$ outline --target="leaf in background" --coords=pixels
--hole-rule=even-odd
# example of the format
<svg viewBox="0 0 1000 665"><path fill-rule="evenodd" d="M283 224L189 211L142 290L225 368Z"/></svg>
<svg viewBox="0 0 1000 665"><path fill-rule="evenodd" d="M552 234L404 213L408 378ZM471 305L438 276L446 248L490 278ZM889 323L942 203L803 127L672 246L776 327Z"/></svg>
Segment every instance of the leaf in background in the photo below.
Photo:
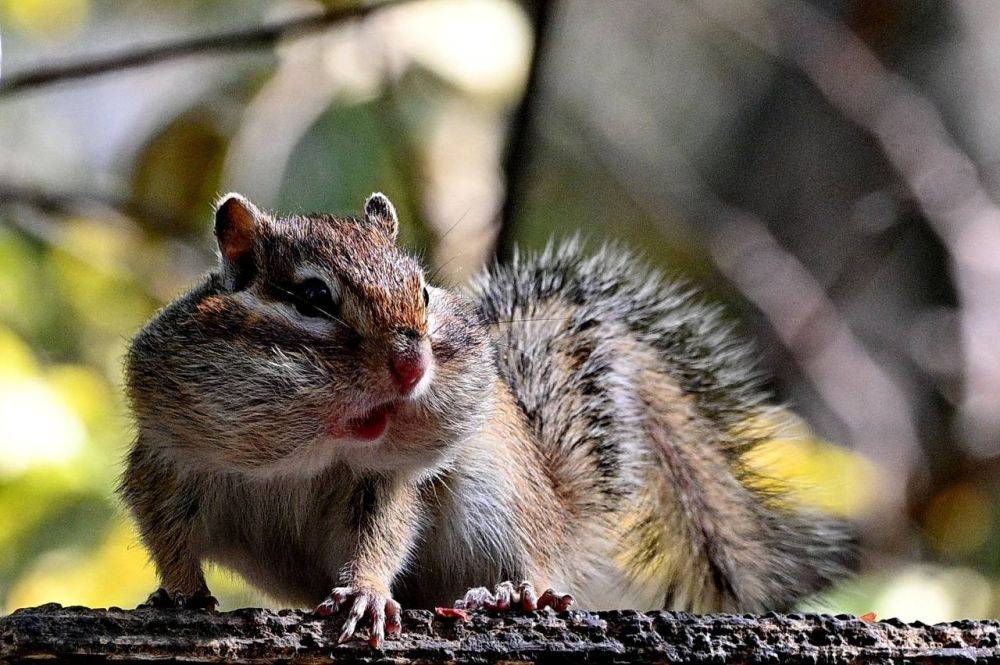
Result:
<svg viewBox="0 0 1000 665"><path fill-rule="evenodd" d="M42 263L54 287L63 300L59 313L60 326L53 332L69 334L72 321L72 334L78 345L76 357L103 368L107 376L117 378L126 337L138 329L159 304L141 286L127 268L128 258L135 247L130 239L114 226L87 219L72 219L63 221L64 246L74 248L72 254L61 246L54 248L45 255Z"/></svg>
<svg viewBox="0 0 1000 665"><path fill-rule="evenodd" d="M303 137L291 155L280 192L277 207L282 210L306 212L321 211L348 213L357 212L368 195L375 190L382 191L392 199L399 213L401 224L401 241L420 250L426 235L419 221L419 201L412 198L415 194L404 179L402 171L410 167L400 160L399 147L379 124L382 119L375 102L352 106L332 106Z"/></svg>
<svg viewBox="0 0 1000 665"><path fill-rule="evenodd" d="M100 527L78 541L63 543L61 548L50 548L37 555L11 590L6 601L9 607L33 606L45 602L59 602L70 605L81 604L94 607L121 606L134 606L155 588L155 573L134 532L122 522L112 520L112 511L107 510ZM85 525L93 527L92 521L83 520Z"/></svg>
<svg viewBox="0 0 1000 665"><path fill-rule="evenodd" d="M10 600L7 596L21 576L48 552L63 550L85 553L98 545L103 538L114 510L111 503L103 496L103 492L76 489L71 474L40 469L9 481L0 482L0 578L0 606L7 605ZM20 606L21 602L14 600L12 606Z"/></svg>
<svg viewBox="0 0 1000 665"><path fill-rule="evenodd" d="M132 171L131 192L135 208L153 213L151 217L142 220L148 232L156 236L204 237L209 212L218 192L219 180L228 139L222 116L214 111L212 105L204 104L193 107L173 118L151 137L141 150Z"/></svg>
<svg viewBox="0 0 1000 665"><path fill-rule="evenodd" d="M58 295L52 287L51 277L40 262L46 248L4 228L0 228L0 320L16 330L20 334L31 338L34 344L44 340L46 348L55 353L68 349L67 340L53 333L60 322L59 313L62 304Z"/></svg>
<svg viewBox="0 0 1000 665"><path fill-rule="evenodd" d="M873 489L877 478L876 468L871 461L859 454L818 437L805 422L787 414L777 423L762 419L745 423L741 427L742 432L753 434L761 432L772 433L771 437L752 450L746 460L751 469L760 475L759 485L766 489L773 484L790 489L793 500L835 515L859 518L872 504Z"/></svg>

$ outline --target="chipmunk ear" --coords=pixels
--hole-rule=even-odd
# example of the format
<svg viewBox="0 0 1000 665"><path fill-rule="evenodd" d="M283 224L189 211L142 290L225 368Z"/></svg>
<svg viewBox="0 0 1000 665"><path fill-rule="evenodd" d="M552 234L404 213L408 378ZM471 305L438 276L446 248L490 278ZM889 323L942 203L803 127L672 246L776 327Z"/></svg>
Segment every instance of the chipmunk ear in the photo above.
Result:
<svg viewBox="0 0 1000 665"><path fill-rule="evenodd" d="M399 226L397 214L394 206L387 196L379 192L370 195L366 201L364 209L366 219L371 223L376 224L383 228L390 239L395 240L398 234Z"/></svg>
<svg viewBox="0 0 1000 665"><path fill-rule="evenodd" d="M236 282L244 281L253 268L253 246L263 215L251 201L237 193L229 193L222 197L216 207L215 220L215 233L222 256L224 266Z"/></svg>

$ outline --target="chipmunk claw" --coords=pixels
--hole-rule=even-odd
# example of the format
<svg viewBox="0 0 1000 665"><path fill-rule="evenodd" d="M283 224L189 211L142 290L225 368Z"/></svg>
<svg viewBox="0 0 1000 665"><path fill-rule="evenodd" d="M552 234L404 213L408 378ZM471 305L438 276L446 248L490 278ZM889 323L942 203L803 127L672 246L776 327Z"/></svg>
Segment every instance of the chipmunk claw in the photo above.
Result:
<svg viewBox="0 0 1000 665"><path fill-rule="evenodd" d="M219 604L217 599L206 589L199 590L192 594L186 594L179 592L172 592L161 586L149 596L146 601L137 606L137 609L144 609L199 610L215 611Z"/></svg>
<svg viewBox="0 0 1000 665"><path fill-rule="evenodd" d="M540 597L530 582L524 581L516 587L508 580L497 585L492 592L485 587L476 587L468 590L463 598L456 601L453 606L458 609L474 610L481 609L499 612L517 610L528 612L551 607L557 612L567 611L574 601L570 594L558 594L552 589L547 589Z"/></svg>
<svg viewBox="0 0 1000 665"><path fill-rule="evenodd" d="M547 607L552 607L558 614L566 611L572 606L575 600L571 594L560 594L549 588L537 599L537 609L541 610Z"/></svg>
<svg viewBox="0 0 1000 665"><path fill-rule="evenodd" d="M385 631L390 634L399 634L402 632L401 619L401 605L390 597L385 604L385 612L386 618Z"/></svg>
<svg viewBox="0 0 1000 665"><path fill-rule="evenodd" d="M531 582L524 581L519 586L517 590L519 599L520 608L526 612L535 611L537 608L538 597Z"/></svg>
<svg viewBox="0 0 1000 665"><path fill-rule="evenodd" d="M342 643L354 638L359 622L366 619L370 625L367 640L370 646L377 648L381 646L386 633L397 634L401 632L401 609L400 604L386 594L373 589L349 587L339 587L332 590L329 596L312 611L313 615L320 617L328 617L346 608L347 612L337 642Z"/></svg>

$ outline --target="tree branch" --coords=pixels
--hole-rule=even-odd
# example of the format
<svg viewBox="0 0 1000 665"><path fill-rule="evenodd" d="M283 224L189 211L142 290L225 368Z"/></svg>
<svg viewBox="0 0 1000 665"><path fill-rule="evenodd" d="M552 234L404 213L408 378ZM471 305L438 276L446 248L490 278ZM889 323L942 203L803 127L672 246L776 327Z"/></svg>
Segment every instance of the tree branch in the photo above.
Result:
<svg viewBox="0 0 1000 665"><path fill-rule="evenodd" d="M140 217L159 223L166 229L177 225L162 211L104 194L58 192L0 182L0 225L8 225L17 231L48 246L58 248L82 262L100 270L107 270L108 266L98 263L75 243L66 241L63 225L53 221L54 217L92 216L120 224L127 224L132 233L144 233L134 219ZM178 271L195 266L198 272L213 261L213 254L205 248L176 240L156 250L169 254L170 264ZM171 291L165 290L147 275L130 271L127 266L119 265L118 276L135 280L150 297L160 302L167 302L176 295ZM145 236L142 246L149 244L149 238ZM197 273L189 275L193 280Z"/></svg>
<svg viewBox="0 0 1000 665"><path fill-rule="evenodd" d="M362 18L376 11L409 0L382 0L376 3L351 5L311 15L289 19L269 25L217 34L189 38L136 50L130 50L86 60L58 63L14 73L0 81L0 97L9 96L16 93L57 82L77 79L154 64L187 56L249 50L269 47L281 40L315 32L346 20Z"/></svg>
<svg viewBox="0 0 1000 665"><path fill-rule="evenodd" d="M31 186L9 183L0 181L0 206L12 204L24 204L49 214L66 216L96 212L101 215L105 215L110 211L132 217L141 217L152 220L166 228L176 225L177 220L163 210L149 206L142 205L108 194L84 192L50 190L37 186Z"/></svg>
<svg viewBox="0 0 1000 665"><path fill-rule="evenodd" d="M11 664L37 662L113 662L123 664L156 661L218 663L304 662L485 663L520 661L543 663L640 663L821 662L830 664L865 662L986 662L1000 657L1000 623L963 621L931 626L897 621L869 622L848 616L768 614L762 617L626 611L515 614L504 616L476 613L469 624L443 620L426 611L405 611L402 636L387 639L381 650L374 650L359 640L338 646L339 622L319 620L296 610L243 609L225 613L73 608L52 604L18 611L0 619L0 662Z"/></svg>

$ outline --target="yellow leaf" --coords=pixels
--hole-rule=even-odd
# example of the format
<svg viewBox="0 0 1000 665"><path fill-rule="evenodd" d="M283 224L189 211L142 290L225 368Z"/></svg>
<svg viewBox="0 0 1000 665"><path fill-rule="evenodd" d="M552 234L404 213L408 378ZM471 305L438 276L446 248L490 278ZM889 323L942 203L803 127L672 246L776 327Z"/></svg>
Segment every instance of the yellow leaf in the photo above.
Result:
<svg viewBox="0 0 1000 665"><path fill-rule="evenodd" d="M89 0L3 0L2 8L9 25L31 38L40 40L57 39L64 39L72 36L81 30L89 18L91 11L91 4Z"/></svg>

